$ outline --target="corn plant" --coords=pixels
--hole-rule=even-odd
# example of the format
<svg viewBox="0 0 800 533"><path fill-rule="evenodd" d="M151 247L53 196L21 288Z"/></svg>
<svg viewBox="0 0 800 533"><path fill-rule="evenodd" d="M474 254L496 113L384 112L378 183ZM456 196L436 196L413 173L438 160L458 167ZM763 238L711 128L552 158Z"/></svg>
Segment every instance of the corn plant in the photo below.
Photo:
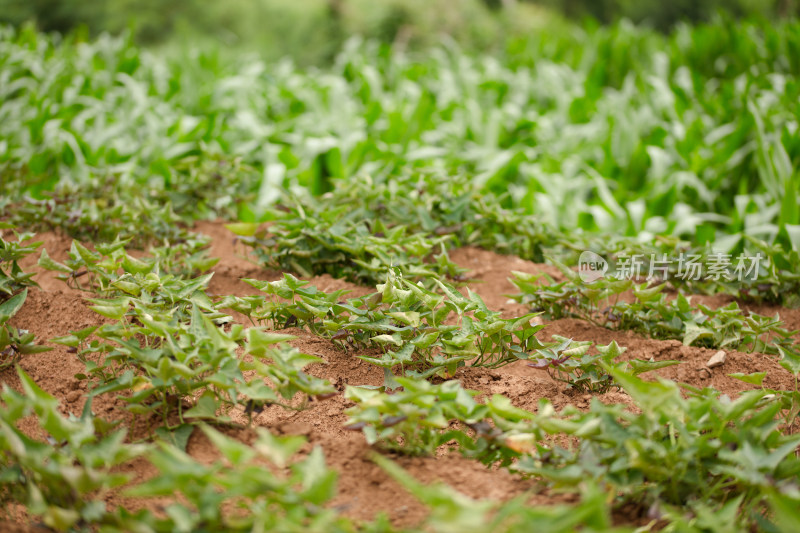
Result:
<svg viewBox="0 0 800 533"><path fill-rule="evenodd" d="M796 234L798 181L791 168L799 150L790 133L798 89L791 83L797 64L786 51L797 47L797 21L731 23L720 19L709 27L685 28L668 37L626 24L590 29L563 27L513 43L500 58L443 47L413 59L399 51L386 55L373 43L353 44L340 51L336 62L317 73L289 64L277 70L252 57L226 58L215 49L196 62L185 52L151 54L125 39L57 39L28 29L0 31L0 60L4 67L0 136L4 199L0 206L20 220L63 228L81 238L109 241L118 235L175 240L186 233L175 223L214 216L258 221L273 216L283 188L335 196L351 176L372 176L371 183L389 193L371 208L404 219L412 212L426 232L460 233L471 241L536 258L550 236L585 231L647 238L657 234L682 237L698 244L729 237L787 243ZM487 197L486 208L464 207L474 192ZM515 222L535 213L537 219L517 235ZM305 268L302 256L279 255ZM312 234L298 241L311 245L303 252L316 248ZM443 193L451 181L458 181L454 196ZM392 209L398 196L410 200ZM124 124L115 119L121 113L131 118ZM361 225L372 236L379 230ZM574 52L591 49L591 57ZM322 256L335 256L335 246Z"/></svg>

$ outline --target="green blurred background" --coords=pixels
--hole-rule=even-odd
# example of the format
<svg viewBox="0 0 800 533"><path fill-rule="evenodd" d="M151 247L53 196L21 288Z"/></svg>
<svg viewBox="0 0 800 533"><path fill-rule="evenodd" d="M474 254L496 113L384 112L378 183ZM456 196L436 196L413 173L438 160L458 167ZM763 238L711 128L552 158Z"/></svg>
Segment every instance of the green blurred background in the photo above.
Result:
<svg viewBox="0 0 800 533"><path fill-rule="evenodd" d="M544 25L560 24L569 19L578 19L587 24L612 22L624 18L665 31L682 22L700 22L716 16L777 18L797 15L800 10L799 0L540 0L536 1L522 0L230 0L223 2L195 0L28 0L0 0L0 21L18 25L33 20L42 31L66 32L81 27L92 36L107 31L115 34L129 29L138 43L152 45L191 41L195 44L204 40L221 41L232 48L256 49L266 58L292 57L301 64L322 64L331 59L349 36L358 35L413 49L439 42L445 34L465 48L485 50L501 46L509 37L522 36Z"/></svg>

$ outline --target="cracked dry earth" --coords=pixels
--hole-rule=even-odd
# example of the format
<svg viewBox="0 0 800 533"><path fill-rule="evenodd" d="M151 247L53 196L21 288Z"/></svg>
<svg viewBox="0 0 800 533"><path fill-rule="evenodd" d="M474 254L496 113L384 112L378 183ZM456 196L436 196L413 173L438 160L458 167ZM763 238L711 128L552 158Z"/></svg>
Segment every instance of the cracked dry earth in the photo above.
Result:
<svg viewBox="0 0 800 533"><path fill-rule="evenodd" d="M384 512L396 526L413 526L423 519L427 510L370 459L372 451L361 434L342 430L347 418L343 412L351 403L340 395L328 400L312 403L306 411L294 412L273 407L254 417L253 424L283 435L304 435L308 441L304 450L320 445L330 466L339 472L338 495L332 504L352 518L368 520ZM657 371L659 376L701 387L712 387L733 397L750 386L725 374L767 371L765 386L776 389L793 387L792 377L770 356L730 351L724 365L708 370L705 366L715 350L683 346L679 341L646 339L630 332L610 331L573 318L548 322L538 337L548 341L553 334L605 344L615 341L629 349L622 357L659 360L676 359L682 364ZM392 457L412 475L424 483L443 481L473 498L508 499L527 492L531 505L572 502L571 494L553 493L541 488L534 479L525 479L501 469L492 469L443 449L436 457ZM38 272L35 278L42 290L32 289L25 304L11 324L32 331L40 342L75 330L102 323L105 319L90 310L85 299L92 295L72 289L36 265L38 253L21 263L25 271ZM540 398L547 398L559 409L569 404L586 409L592 396L569 393L563 383L553 381L547 374L519 362L494 370L462 367L455 376L466 387L487 394L504 394L517 406L534 411ZM505 317L518 316L529 310L509 300L506 295L516 291L508 280L512 271L545 272L557 279L560 273L553 267L474 248L462 248L451 252L452 260L470 270L469 288L480 295L491 309L501 311ZM277 280L282 273L265 270L245 258L246 249L236 246L233 236L220 222L200 222L194 229L213 238L209 254L220 259L208 288L209 294L242 296L258 292L240 279ZM85 385L73 377L84 369L83 364L63 346L53 345L53 351L25 356L19 364L42 388L60 400L64 412L80 413L86 398ZM340 385L382 385L383 370L341 350L337 346L302 329L294 328L284 331L298 336L291 343L302 351L321 357L326 363L309 367L308 372ZM65 260L72 239L55 233L41 233L36 238L56 261ZM109 395L96 398L92 408L97 415L112 420L129 420L120 401ZM200 461L214 461L216 450L201 432L195 431L188 442L187 452ZM309 280L321 290L349 289L354 297L372 292L373 288L359 286L324 275ZM773 316L778 311L788 329L800 329L800 310L740 304L746 309ZM129 509L160 507L165 501L138 500L113 494L108 499L111 504L123 503ZM144 481L156 472L145 460L135 460L121 469ZM596 396L603 402L631 404L626 393L616 391ZM0 381L19 391L20 382L13 368L0 371ZM254 429L227 429L225 433L247 443L255 440ZM726 305L729 297L696 297L706 305ZM620 514L614 520L633 525L644 522L640 516ZM32 436L41 437L38 425L31 419L21 429ZM22 525L6 524L8 530L33 531ZM232 414L235 421L247 423L244 413ZM244 316L233 317L245 325Z"/></svg>

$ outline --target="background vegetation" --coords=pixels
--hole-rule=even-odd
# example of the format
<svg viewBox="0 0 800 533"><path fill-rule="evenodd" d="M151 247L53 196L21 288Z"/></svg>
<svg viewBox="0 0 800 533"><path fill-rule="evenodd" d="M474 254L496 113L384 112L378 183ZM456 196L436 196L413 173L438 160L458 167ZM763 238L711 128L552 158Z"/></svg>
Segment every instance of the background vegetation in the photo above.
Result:
<svg viewBox="0 0 800 533"><path fill-rule="evenodd" d="M0 370L50 349L18 312L39 327L42 317L24 308L28 295L75 298L73 294L35 291L34 275L22 268L41 245L30 232L53 228L75 238L66 254L42 249L37 263L73 289L86 292L95 321L59 322L56 357L77 357L88 400L78 418L17 367L19 390L4 385L0 395L0 509L16 508L58 531L395 531L384 518L356 523L334 506L336 472L327 467L322 445L311 450L301 435L276 436L261 427L252 446L212 429L253 422L265 410L305 411L343 394L349 402L342 428L361 433L374 450L433 456L445 450L464 456L575 495L570 504L543 508L522 497L507 501L471 500L447 485L422 485L383 455L373 460L431 509L420 531L475 531L608 531L622 517L674 531L799 531L798 436L800 345L779 317L752 313L753 303L800 307L800 28L794 2L547 2L457 0L256 2L0 2L7 25L0 25ZM590 249L613 261L623 256L711 258L712 251L763 255L751 278L736 281L732 263L684 283L671 271L639 280L606 278L589 286L566 264ZM521 362L546 372L576 399L623 389L631 404L556 407L543 397L534 413L502 395L485 396L450 378ZM469 274L448 255L465 244L559 266L563 281L515 272L519 316L502 314L476 293L458 290ZM262 266L285 274L274 281L245 279L256 291L240 297L210 290L216 258L209 257L209 238L191 231L199 219L221 219ZM269 330L302 327L366 365L376 365L384 380L369 386L314 375L323 360L286 344L296 338ZM673 344L624 356L627 346L542 334L538 315L547 321L567 317L599 327L721 351L691 357ZM322 273L375 288L375 292L344 300L347 290L320 291L306 279ZM194 430L203 431L224 462L198 462L185 451ZM129 511L108 495L122 487L122 498L176 498L161 511ZM120 402L129 425L93 415L92 401L112 393ZM636 376L679 364L699 387ZM753 389L711 389L733 365L712 373L734 349L739 371L726 376ZM118 469L137 457L159 473L147 482L135 482ZM715 308L689 300L696 293L723 293L737 301ZM19 424L34 415L48 440L33 439ZM687 369L707 361L708 382Z"/></svg>
<svg viewBox="0 0 800 533"><path fill-rule="evenodd" d="M0 168L5 173L3 202L21 217L87 232L93 227L113 238L118 230L110 221L126 224L166 208L172 211L149 226L168 232L173 221L215 216L253 221L272 217L268 210L286 194L319 196L357 178L368 192L387 185L386 194L397 196L398 179L427 192L409 213L448 213L459 219L464 210L441 201L474 193L494 205L530 215L550 229L531 231L534 242L560 231L586 230L649 240L655 235L668 235L733 251L751 237L797 250L800 241L798 116L800 57L800 31L794 18L778 22L717 19L713 23L680 27L668 35L622 22L607 26L554 25L538 29L526 37L504 39L502 51L493 55L468 53L452 42L435 45L423 54L371 40L349 40L326 67L304 68L291 61L270 62L254 54L238 54L219 46L170 47L161 53L106 35L88 43L80 32L64 39L27 30L3 29L0 56L5 81L0 109ZM48 198L70 209L46 209L26 197ZM526 251L505 250L538 259L531 244ZM349 200L363 201L363 191Z"/></svg>
<svg viewBox="0 0 800 533"><path fill-rule="evenodd" d="M656 0L379 0L233 0L226 2L208 2L200 0L174 0L167 3L156 0L100 0L92 2L77 0L0 0L0 21L18 25L33 19L42 31L67 32L77 27L85 27L92 36L107 31L114 33L132 29L137 42L144 44L164 43L173 40L216 40L229 47L256 49L265 59L288 55L300 63L324 63L330 61L346 39L353 35L414 47L437 44L444 33L468 49L483 50L500 47L507 36L525 36L537 28L561 23L562 16L578 20L588 17L603 23L612 23L624 18L667 32L679 22L707 22L716 14L732 17L759 17L773 19L796 15L800 6L796 0L678 0L667 2Z"/></svg>

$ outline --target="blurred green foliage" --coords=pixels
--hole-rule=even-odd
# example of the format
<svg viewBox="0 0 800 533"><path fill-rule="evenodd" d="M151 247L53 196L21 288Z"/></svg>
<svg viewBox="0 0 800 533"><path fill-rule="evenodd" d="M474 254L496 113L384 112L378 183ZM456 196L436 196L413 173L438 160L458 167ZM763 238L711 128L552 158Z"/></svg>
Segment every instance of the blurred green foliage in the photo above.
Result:
<svg viewBox="0 0 800 533"><path fill-rule="evenodd" d="M289 61L271 62L218 45L153 50L107 35L88 43L79 33L66 38L25 30L0 29L0 209L81 232L90 227L137 228L142 214L161 213L146 228L174 227L173 220L217 216L259 221L285 190L324 194L355 178L368 178L380 186L409 178L437 191L420 204L422 212L450 212L460 221L459 208L439 209L433 199L453 197L438 184L453 184L467 194L490 192L502 197L502 207L532 214L552 228L648 237L666 234L703 243L730 236L722 248L733 249L746 236L800 250L798 101L800 93L800 24L796 20L740 22L720 18L710 25L680 26L669 36L624 22L593 28L549 26L519 39L507 39L501 54L470 54L450 41L421 54L377 42L352 39L325 68L302 68Z"/></svg>
<svg viewBox="0 0 800 533"><path fill-rule="evenodd" d="M448 35L467 47L482 49L500 42L510 28L529 28L550 18L549 12L527 5L516 11L513 18L502 12L494 12L481 0L257 0L231 0L227 2L205 2L201 0L175 0L167 3L156 0L100 0L90 3L73 0L0 0L0 21L18 25L33 19L40 30L65 33L77 27L85 27L92 36L107 31L115 33L130 29L138 43L149 44L190 40L195 44L209 39L236 48L257 49L266 60L289 55L300 64L323 63L331 60L347 38L355 34L385 42L398 42L403 46L424 46L438 43L443 35ZM525 24L520 24L520 11L524 11Z"/></svg>
<svg viewBox="0 0 800 533"><path fill-rule="evenodd" d="M693 23L707 21L719 12L736 17L780 17L798 14L798 2L794 0L658 0L544 0L542 3L572 17L590 16L604 23L612 22L621 18L627 18L637 23L644 23L658 29L668 30L681 21Z"/></svg>
<svg viewBox="0 0 800 533"><path fill-rule="evenodd" d="M84 27L92 36L107 31L115 33L130 29L138 43L149 44L190 40L194 43L211 40L236 48L258 49L266 60L288 55L301 64L326 63L332 59L348 36L356 35L413 48L437 44L445 34L464 47L476 50L498 49L508 37L520 36L543 26L561 23L561 13L573 18L591 17L606 24L624 17L665 31L681 21L706 21L719 11L735 17L775 17L798 14L798 0L675 0L668 2L657 0L282 0L230 0L226 2L209 2L201 0L97 0L91 3L78 0L0 0L0 21L18 25L33 19L41 30L65 33L77 27Z"/></svg>

